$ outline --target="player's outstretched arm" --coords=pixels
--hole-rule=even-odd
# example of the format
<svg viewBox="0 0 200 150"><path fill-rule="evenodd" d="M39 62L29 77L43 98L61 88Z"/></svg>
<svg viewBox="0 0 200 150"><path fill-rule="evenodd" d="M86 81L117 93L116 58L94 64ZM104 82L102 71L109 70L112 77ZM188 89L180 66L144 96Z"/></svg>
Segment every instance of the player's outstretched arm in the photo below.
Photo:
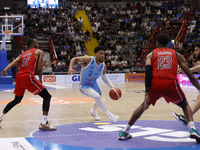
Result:
<svg viewBox="0 0 200 150"><path fill-rule="evenodd" d="M9 64L1 73L2 76L5 76L7 74L7 70L8 71L14 66L18 65L20 63L20 59L21 55L19 55L16 59Z"/></svg>
<svg viewBox="0 0 200 150"><path fill-rule="evenodd" d="M181 54L177 53L178 55L179 63L181 64L179 64L181 68L185 73L188 77L190 81L197 89L198 90L200 90L200 86L197 80L194 76L192 72L188 67L185 60Z"/></svg>
<svg viewBox="0 0 200 150"><path fill-rule="evenodd" d="M199 72L200 70L200 65L198 65L198 66L190 68L191 71L194 72Z"/></svg>
<svg viewBox="0 0 200 150"><path fill-rule="evenodd" d="M76 62L80 62L84 63L84 66L87 66L89 62L90 62L92 58L89 56L83 56L79 57L73 57L70 62L69 66L68 75L73 74L75 71L73 68L74 63Z"/></svg>

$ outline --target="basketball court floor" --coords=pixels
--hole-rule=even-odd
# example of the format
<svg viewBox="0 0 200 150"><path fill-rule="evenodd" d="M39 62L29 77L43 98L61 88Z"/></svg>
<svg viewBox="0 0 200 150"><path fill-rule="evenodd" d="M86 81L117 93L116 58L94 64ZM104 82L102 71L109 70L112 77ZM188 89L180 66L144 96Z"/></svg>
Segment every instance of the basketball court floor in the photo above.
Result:
<svg viewBox="0 0 200 150"><path fill-rule="evenodd" d="M177 106L170 103L166 103L163 98L156 102L156 106L151 106L136 123L131 129L130 132L134 138L123 141L118 141L118 133L127 123L132 113L144 100L144 82L138 82L117 82L113 84L122 90L122 98L116 101L109 99L109 92L110 88L105 84L101 83L99 85L102 92L102 99L109 111L119 116L120 117L118 122L112 122L107 117L99 108L98 113L101 119L100 121L95 121L94 118L87 112L92 108L94 100L81 94L78 89L78 83L72 84L57 84L49 83L45 85L52 96L51 105L48 119L52 125L57 127L57 131L43 131L37 130L42 119L42 100L39 96L35 96L27 91L21 103L15 107L5 116L0 128L0 150L75 150L154 150L200 150L200 145L194 140L189 138L189 129L175 120L172 114L174 111L179 114L183 111ZM0 110L1 112L7 103L14 98L13 91L13 85L0 86ZM190 84L181 85L190 105L193 105L199 92ZM199 132L200 130L200 111L194 115L195 124Z"/></svg>

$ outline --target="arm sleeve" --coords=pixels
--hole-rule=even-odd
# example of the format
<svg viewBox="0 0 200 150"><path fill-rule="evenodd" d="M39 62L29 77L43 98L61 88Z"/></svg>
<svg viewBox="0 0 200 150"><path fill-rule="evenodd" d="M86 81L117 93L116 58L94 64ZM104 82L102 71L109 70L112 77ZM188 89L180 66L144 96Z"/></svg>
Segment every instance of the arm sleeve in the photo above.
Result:
<svg viewBox="0 0 200 150"><path fill-rule="evenodd" d="M101 76L103 81L111 88L114 88L114 86L107 77L107 75L106 74L102 74Z"/></svg>
<svg viewBox="0 0 200 150"><path fill-rule="evenodd" d="M151 86L152 74L152 66L150 65L148 65L144 68L146 68L145 77L145 91L148 92L149 92L150 86Z"/></svg>

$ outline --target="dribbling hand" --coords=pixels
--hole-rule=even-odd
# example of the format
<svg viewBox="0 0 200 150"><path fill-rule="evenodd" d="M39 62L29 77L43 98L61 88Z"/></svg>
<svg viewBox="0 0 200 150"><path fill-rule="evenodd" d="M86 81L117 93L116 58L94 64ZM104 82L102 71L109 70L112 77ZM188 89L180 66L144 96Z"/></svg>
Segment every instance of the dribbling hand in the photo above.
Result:
<svg viewBox="0 0 200 150"><path fill-rule="evenodd" d="M76 71L72 68L70 68L68 71L68 75L72 74Z"/></svg>
<svg viewBox="0 0 200 150"><path fill-rule="evenodd" d="M2 77L3 76L7 75L7 73L4 69L1 73Z"/></svg>

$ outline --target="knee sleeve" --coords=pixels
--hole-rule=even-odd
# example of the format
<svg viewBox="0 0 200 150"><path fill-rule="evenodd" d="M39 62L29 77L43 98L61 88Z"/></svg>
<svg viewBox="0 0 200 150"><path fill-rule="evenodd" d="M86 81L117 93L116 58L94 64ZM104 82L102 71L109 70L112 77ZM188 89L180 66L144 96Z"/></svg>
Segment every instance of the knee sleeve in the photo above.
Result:
<svg viewBox="0 0 200 150"><path fill-rule="evenodd" d="M37 95L41 96L43 99L43 107L42 105L43 111L47 111L48 113L50 105L51 96L47 90L46 91L46 87L45 89Z"/></svg>
<svg viewBox="0 0 200 150"><path fill-rule="evenodd" d="M7 105L4 110L6 113L10 110L16 105L21 102L21 101L23 97L23 95L21 96L16 96L15 94L15 99L7 104Z"/></svg>

